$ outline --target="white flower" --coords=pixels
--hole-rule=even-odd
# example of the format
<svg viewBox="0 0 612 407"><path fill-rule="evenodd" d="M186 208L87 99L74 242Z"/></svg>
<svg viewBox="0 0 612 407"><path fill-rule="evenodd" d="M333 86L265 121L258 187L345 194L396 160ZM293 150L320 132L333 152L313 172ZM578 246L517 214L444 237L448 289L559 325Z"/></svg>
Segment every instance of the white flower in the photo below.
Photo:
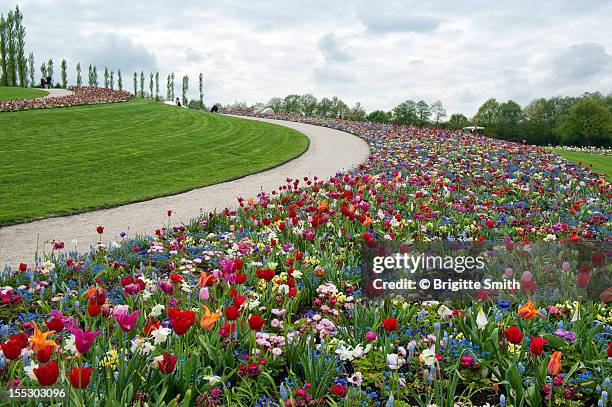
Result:
<svg viewBox="0 0 612 407"><path fill-rule="evenodd" d="M142 299L146 301L147 300L152 296L152 293L148 290L144 289L146 290L141 291L140 295Z"/></svg>
<svg viewBox="0 0 612 407"><path fill-rule="evenodd" d="M435 364L437 360L434 346L430 348L427 348L422 351L419 357L419 361L422 363L426 364L427 366L431 366Z"/></svg>
<svg viewBox="0 0 612 407"><path fill-rule="evenodd" d="M74 334L73 334L66 340L64 348L72 353L76 355L78 353L75 342L76 339Z"/></svg>
<svg viewBox="0 0 612 407"><path fill-rule="evenodd" d="M397 354L387 354L386 359L387 364L390 369L395 370L399 370L401 367L405 362L405 360Z"/></svg>
<svg viewBox="0 0 612 407"><path fill-rule="evenodd" d="M139 336L136 336L132 341L131 351L134 353L145 355L151 352L156 348L143 338Z"/></svg>
<svg viewBox="0 0 612 407"><path fill-rule="evenodd" d="M161 327L151 332L151 335L154 339L154 344L157 345L164 343L171 332L171 329L163 327Z"/></svg>
<svg viewBox="0 0 612 407"><path fill-rule="evenodd" d="M350 383L356 386L361 386L362 380L363 382L363 377L361 372L357 371L352 376L347 379L349 383Z"/></svg>
<svg viewBox="0 0 612 407"><path fill-rule="evenodd" d="M153 307L151 312L150 315L151 316L155 318L159 317L160 316L162 311L165 309L164 305L160 304L158 304Z"/></svg>
<svg viewBox="0 0 612 407"><path fill-rule="evenodd" d="M479 329L484 329L488 323L488 320L484 312L482 306L479 311L476 319L476 323Z"/></svg>
<svg viewBox="0 0 612 407"><path fill-rule="evenodd" d="M272 349L271 352L275 358L281 355L282 353L282 349L278 347L276 347Z"/></svg>
<svg viewBox="0 0 612 407"><path fill-rule="evenodd" d="M27 376L32 380L34 381L38 381L37 377L36 376L33 371L35 369L39 367L39 365L33 362L30 362L30 365L25 367L24 366L24 371Z"/></svg>
<svg viewBox="0 0 612 407"><path fill-rule="evenodd" d="M444 320L449 318L452 317L453 313L447 306L443 305L441 305L437 311L440 318Z"/></svg>
<svg viewBox="0 0 612 407"><path fill-rule="evenodd" d="M222 383L222 381L221 377L213 375L214 376L203 376L203 379L208 381L209 386L210 385L214 385L218 383Z"/></svg>

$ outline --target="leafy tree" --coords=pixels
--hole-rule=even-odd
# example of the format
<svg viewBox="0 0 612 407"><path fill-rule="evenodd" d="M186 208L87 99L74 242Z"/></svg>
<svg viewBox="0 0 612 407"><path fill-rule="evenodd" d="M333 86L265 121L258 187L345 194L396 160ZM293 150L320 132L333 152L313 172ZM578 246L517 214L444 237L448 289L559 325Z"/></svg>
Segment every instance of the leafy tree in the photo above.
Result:
<svg viewBox="0 0 612 407"><path fill-rule="evenodd" d="M521 125L522 115L522 107L515 102L511 100L501 104L500 104L498 113L497 132L497 137L509 140L520 140L522 133Z"/></svg>
<svg viewBox="0 0 612 407"><path fill-rule="evenodd" d="M416 108L416 113L419 120L419 126L423 127L424 126L429 122L429 118L431 117L431 111L428 105L425 101L421 100L417 103Z"/></svg>
<svg viewBox="0 0 612 407"><path fill-rule="evenodd" d="M447 127L453 129L461 129L470 125L470 122L466 116L460 113L455 113L450 116L449 120L446 124Z"/></svg>
<svg viewBox="0 0 612 407"><path fill-rule="evenodd" d="M447 116L446 111L441 101L437 99L431 106L431 112L433 115L433 121L434 119L435 127L437 128L440 122Z"/></svg>
<svg viewBox="0 0 612 407"><path fill-rule="evenodd" d="M46 78L47 74L47 69L46 62L43 62L40 67L41 76L44 78Z"/></svg>
<svg viewBox="0 0 612 407"><path fill-rule="evenodd" d="M50 77L50 86L53 86L53 79L54 71L53 64L53 60L50 58L47 63L47 76Z"/></svg>
<svg viewBox="0 0 612 407"><path fill-rule="evenodd" d="M76 71L77 75L76 80L76 84L77 86L81 86L82 84L81 67L80 61L76 66Z"/></svg>
<svg viewBox="0 0 612 407"><path fill-rule="evenodd" d="M188 75L184 75L182 79L182 102L183 106L187 106L188 102L187 95L189 83L189 79Z"/></svg>
<svg viewBox="0 0 612 407"><path fill-rule="evenodd" d="M159 72L156 72L155 77L155 99L158 100L159 100L159 92L160 88L159 83Z"/></svg>
<svg viewBox="0 0 612 407"><path fill-rule="evenodd" d="M138 81L137 77L137 73L135 72L134 71L133 80L134 96L136 97L138 95L137 86L137 81Z"/></svg>
<svg viewBox="0 0 612 407"><path fill-rule="evenodd" d="M581 146L612 147L612 114L598 100L591 98L585 98L577 102L571 109L568 115L564 116L561 120L560 124L555 128L555 132L560 136L562 144L567 145Z"/></svg>
<svg viewBox="0 0 612 407"><path fill-rule="evenodd" d="M324 97L318 102L317 111L318 116L325 117L331 117L333 105L332 107L332 101L328 98Z"/></svg>
<svg viewBox="0 0 612 407"><path fill-rule="evenodd" d="M314 95L310 94L305 94L300 97L300 102L302 110L302 114L305 116L310 117L315 115L317 110L317 99Z"/></svg>
<svg viewBox="0 0 612 407"><path fill-rule="evenodd" d="M362 106L360 102L356 102L356 104L352 107L350 111L349 118L356 121L361 121L365 120L366 116L366 112L364 108Z"/></svg>
<svg viewBox="0 0 612 407"><path fill-rule="evenodd" d="M98 87L98 80L97 67L94 65L92 69L92 86Z"/></svg>
<svg viewBox="0 0 612 407"><path fill-rule="evenodd" d="M23 23L23 15L17 5L14 14L14 21L16 64L17 71L19 78L19 87L25 87L27 82L27 60L25 52L25 36L26 32Z"/></svg>
<svg viewBox="0 0 612 407"><path fill-rule="evenodd" d="M474 118L474 122L476 126L485 127L484 131L486 135L494 136L497 128L499 112L499 104L493 97L484 102L479 108Z"/></svg>
<svg viewBox="0 0 612 407"><path fill-rule="evenodd" d="M4 16L5 15L0 15L0 66L2 73L0 77L0 84L4 86L8 86L8 60L7 37L8 23Z"/></svg>
<svg viewBox="0 0 612 407"><path fill-rule="evenodd" d="M30 86L33 87L35 86L35 81L34 74L35 76L34 60L34 56L32 51L30 51L28 59L28 63L29 67L28 70L30 81Z"/></svg>
<svg viewBox="0 0 612 407"><path fill-rule="evenodd" d="M15 29L15 20L13 11L11 10L8 14L6 22L6 28L7 56L8 54L7 67L8 71L7 72L8 82L9 86L17 86L17 57L16 52Z"/></svg>
<svg viewBox="0 0 612 407"><path fill-rule="evenodd" d="M418 123L417 108L417 104L412 100L408 100L399 104L399 105L392 109L391 119L394 123L408 125L415 125Z"/></svg>
<svg viewBox="0 0 612 407"><path fill-rule="evenodd" d="M170 80L171 88L170 86L171 92L170 96L171 95L170 99L174 101L175 97L175 74L173 71L170 76L171 82Z"/></svg>
<svg viewBox="0 0 612 407"><path fill-rule="evenodd" d="M88 86L92 86L94 85L93 78L93 68L91 64L90 64L88 68Z"/></svg>
<svg viewBox="0 0 612 407"><path fill-rule="evenodd" d="M274 97L268 101L267 106L268 107L272 109L276 113L284 111L284 100L278 97Z"/></svg>
<svg viewBox="0 0 612 407"><path fill-rule="evenodd" d="M387 123L391 120L392 114L381 110L376 110L366 115L366 119L371 122L382 123Z"/></svg>
<svg viewBox="0 0 612 407"><path fill-rule="evenodd" d="M151 71L149 78L150 79L149 83L150 97L152 100L154 97L154 75Z"/></svg>
<svg viewBox="0 0 612 407"><path fill-rule="evenodd" d="M114 77L114 71L111 70L110 73L110 88L113 89L114 89L115 80Z"/></svg>
<svg viewBox="0 0 612 407"><path fill-rule="evenodd" d="M61 72L61 83L63 89L67 88L67 64L65 59L63 59L60 66Z"/></svg>
<svg viewBox="0 0 612 407"><path fill-rule="evenodd" d="M288 113L296 113L300 114L302 111L301 100L301 96L296 94L289 94L291 95L287 95L284 99L284 111Z"/></svg>
<svg viewBox="0 0 612 407"><path fill-rule="evenodd" d="M203 97L203 73L200 73L199 76L199 108L202 109L204 108Z"/></svg>
<svg viewBox="0 0 612 407"><path fill-rule="evenodd" d="M169 73L167 76L167 89L166 100L170 100L171 98L170 85L171 81L170 83L171 78Z"/></svg>
<svg viewBox="0 0 612 407"><path fill-rule="evenodd" d="M144 86L145 78L144 73L141 69L140 76L140 97L143 98L144 98Z"/></svg>
<svg viewBox="0 0 612 407"><path fill-rule="evenodd" d="M118 88L121 92L123 89L122 74L120 69L119 69L117 74L118 78Z"/></svg>
<svg viewBox="0 0 612 407"><path fill-rule="evenodd" d="M553 131L555 124L555 119L552 103L544 98L540 98L532 101L524 108L522 114L524 131L526 140L532 144L556 144L558 140Z"/></svg>
<svg viewBox="0 0 612 407"><path fill-rule="evenodd" d="M105 65L104 70L104 86L105 88L109 88L110 86L110 77L108 68Z"/></svg>

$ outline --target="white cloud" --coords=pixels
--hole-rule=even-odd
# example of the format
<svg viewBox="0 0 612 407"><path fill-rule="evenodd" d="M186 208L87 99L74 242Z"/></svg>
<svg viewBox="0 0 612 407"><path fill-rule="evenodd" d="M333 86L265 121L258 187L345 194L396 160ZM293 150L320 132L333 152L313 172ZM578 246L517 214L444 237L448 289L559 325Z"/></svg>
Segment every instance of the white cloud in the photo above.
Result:
<svg viewBox="0 0 612 407"><path fill-rule="evenodd" d="M37 64L44 59L67 59L73 77L74 66L79 60L84 67L91 63L130 70L159 70L161 78L174 71L178 77L189 73L193 95L197 94L197 74L205 74L205 102L264 101L273 96L311 92L320 97L337 95L351 105L360 100L367 110L389 109L406 99L442 100L449 114L459 111L471 116L483 101L492 96L500 100L513 99L524 105L532 98L566 94L576 95L588 90L612 91L610 54L612 49L612 3L604 0L545 0L537 2L530 0L501 1L494 4L484 0L465 2L442 0L438 2L357 0L349 3L318 0L308 3L293 1L242 2L218 0L214 2L187 0L178 3L159 0L152 1L29 0L20 2L27 30L27 43L34 51Z"/></svg>

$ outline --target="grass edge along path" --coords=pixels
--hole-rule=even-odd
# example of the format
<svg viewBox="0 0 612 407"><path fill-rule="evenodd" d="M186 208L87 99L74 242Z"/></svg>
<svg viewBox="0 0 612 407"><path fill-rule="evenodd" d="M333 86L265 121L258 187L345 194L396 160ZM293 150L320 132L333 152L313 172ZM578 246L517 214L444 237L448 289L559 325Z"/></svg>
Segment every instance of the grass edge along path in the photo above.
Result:
<svg viewBox="0 0 612 407"><path fill-rule="evenodd" d="M37 98L45 96L50 93L42 89L34 88L10 87L0 86L0 101L5 100L9 100L32 99Z"/></svg>
<svg viewBox="0 0 612 407"><path fill-rule="evenodd" d="M274 168L298 157L309 148L309 139L302 133L280 125L178 108L147 100L134 100L126 103L4 113L0 122L0 133L8 134L0 143L0 163L0 227L52 217L64 216L154 199L237 179Z"/></svg>
<svg viewBox="0 0 612 407"><path fill-rule="evenodd" d="M592 170L598 173L605 175L610 178L612 171L612 156L610 156L585 152L569 151L562 149L552 147L551 151L560 156L568 160L576 163L585 167L592 165Z"/></svg>

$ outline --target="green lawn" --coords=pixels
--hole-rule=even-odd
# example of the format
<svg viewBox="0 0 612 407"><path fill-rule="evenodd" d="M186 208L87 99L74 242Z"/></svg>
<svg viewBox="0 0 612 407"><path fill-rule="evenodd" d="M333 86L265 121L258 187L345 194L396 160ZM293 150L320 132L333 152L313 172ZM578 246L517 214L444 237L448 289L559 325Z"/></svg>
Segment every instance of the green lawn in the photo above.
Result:
<svg viewBox="0 0 612 407"><path fill-rule="evenodd" d="M47 95L49 93L41 89L28 88L12 87L8 87L0 86L0 101L3 100L31 99Z"/></svg>
<svg viewBox="0 0 612 407"><path fill-rule="evenodd" d="M168 195L235 178L274 166L295 157L307 149L308 139L297 131L278 125L179 108L147 100L138 99L125 103L6 113L0 113L0 225L53 215L65 214L105 207Z"/></svg>
<svg viewBox="0 0 612 407"><path fill-rule="evenodd" d="M605 174L609 177L612 173L612 156L604 156L604 155L581 152L566 151L562 149L554 148L552 150L557 154L571 161L578 163L582 163L583 166L587 166L592 163L592 169L598 173Z"/></svg>

